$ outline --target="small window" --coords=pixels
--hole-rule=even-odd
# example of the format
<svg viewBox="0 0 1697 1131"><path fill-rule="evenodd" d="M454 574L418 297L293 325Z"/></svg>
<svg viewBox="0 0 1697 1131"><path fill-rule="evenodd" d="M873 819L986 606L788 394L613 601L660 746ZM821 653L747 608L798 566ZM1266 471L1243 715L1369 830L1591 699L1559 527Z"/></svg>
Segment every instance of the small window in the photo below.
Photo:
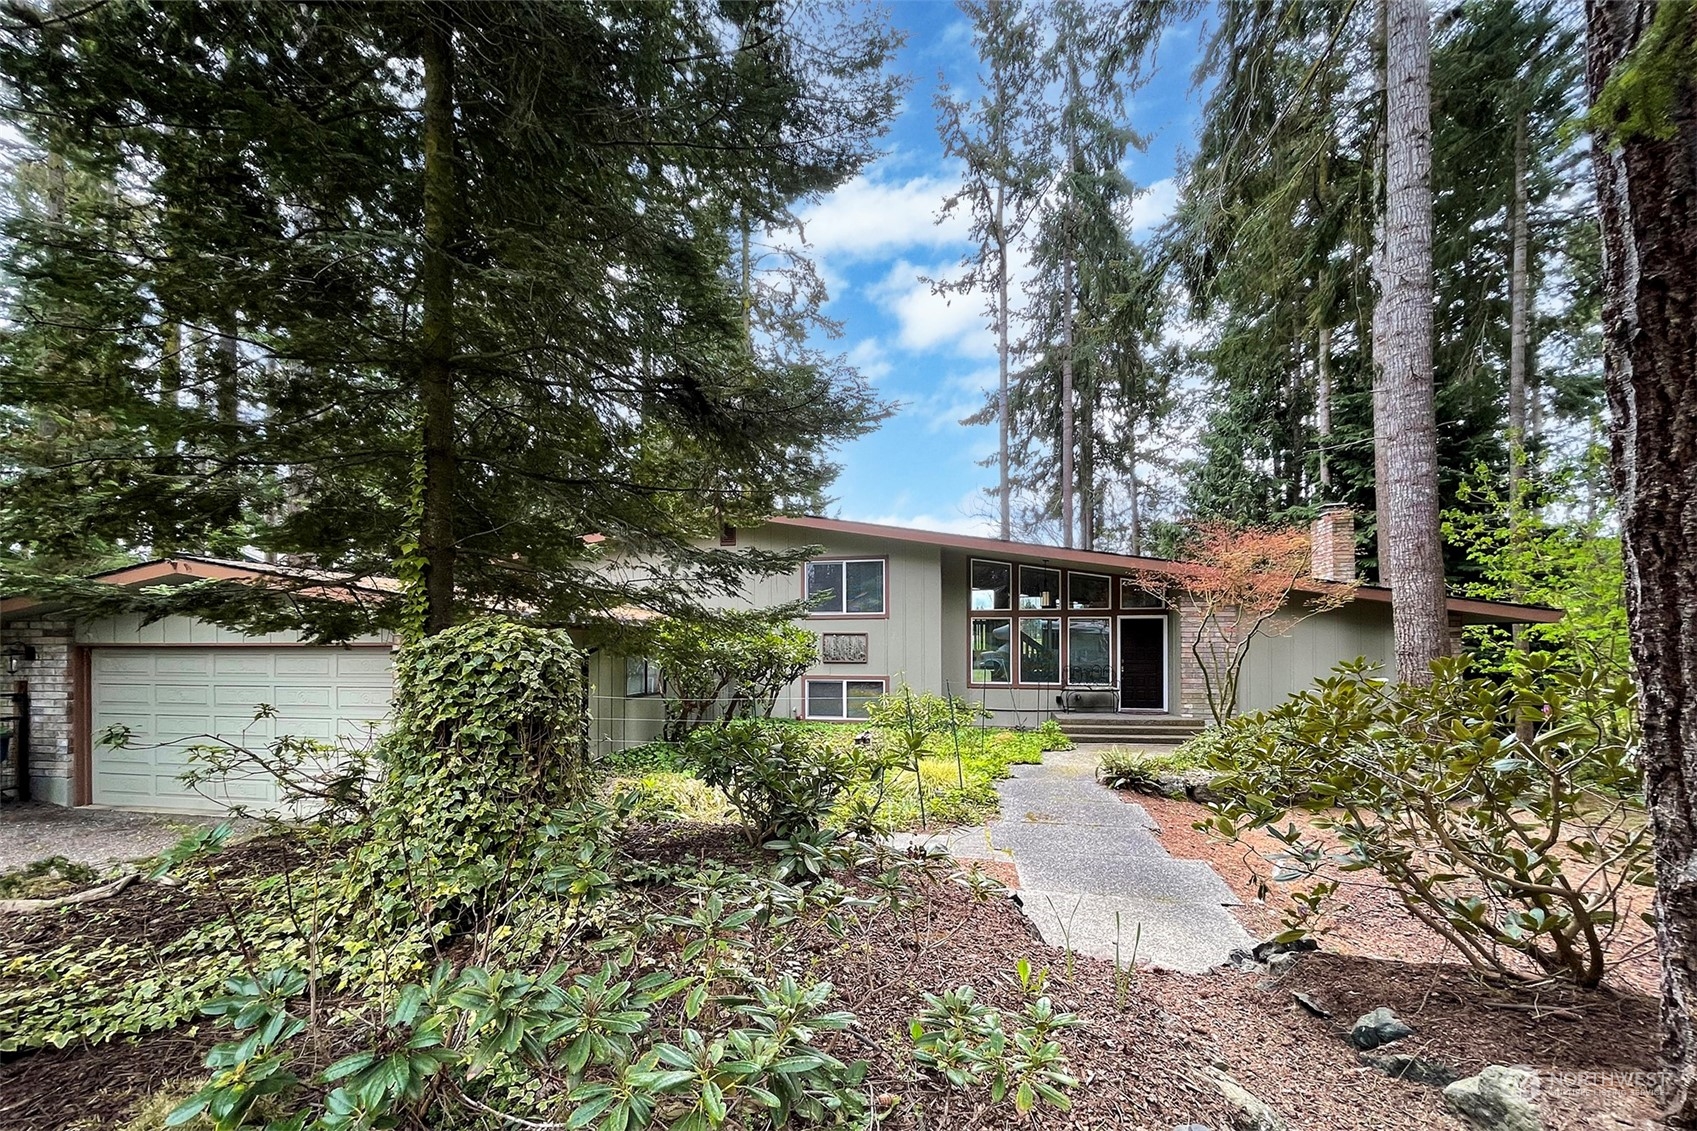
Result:
<svg viewBox="0 0 1697 1131"><path fill-rule="evenodd" d="M636 657L626 657L625 696L631 698L658 695L661 690L661 679L658 665L652 661Z"/></svg>
<svg viewBox="0 0 1697 1131"><path fill-rule="evenodd" d="M1112 608L1112 582L1108 576L1086 573L1070 572L1068 576L1069 608L1091 610Z"/></svg>
<svg viewBox="0 0 1697 1131"><path fill-rule="evenodd" d="M1011 609L1012 566L1005 562L984 561L973 559L971 563L971 609L977 611L1005 611Z"/></svg>
<svg viewBox="0 0 1697 1131"><path fill-rule="evenodd" d="M1120 588L1120 607L1124 609L1164 609L1165 604L1161 597L1145 588L1132 578L1121 579Z"/></svg>
<svg viewBox="0 0 1697 1131"><path fill-rule="evenodd" d="M971 622L971 682L975 684L998 685L1011 684L1013 676L1012 647L1012 619L1005 618L974 618Z"/></svg>
<svg viewBox="0 0 1697 1131"><path fill-rule="evenodd" d="M1057 684L1060 679L1061 622L1059 618L1029 617L1019 620L1019 682L1026 684Z"/></svg>
<svg viewBox="0 0 1697 1131"><path fill-rule="evenodd" d="M1111 684L1110 641L1110 622L1108 618L1070 618L1067 623L1067 685L1107 685Z"/></svg>
<svg viewBox="0 0 1697 1131"><path fill-rule="evenodd" d="M1020 597L1019 606L1022 610L1031 609L1057 609L1061 607L1061 572L1057 569L1021 566L1019 570L1019 587Z"/></svg>
<svg viewBox="0 0 1697 1131"><path fill-rule="evenodd" d="M804 683L804 716L810 719L846 721L868 719L868 706L886 691L884 680L807 679Z"/></svg>
<svg viewBox="0 0 1697 1131"><path fill-rule="evenodd" d="M805 595L814 616L851 615L882 615L886 612L885 583L886 563L881 559L811 561L805 568Z"/></svg>

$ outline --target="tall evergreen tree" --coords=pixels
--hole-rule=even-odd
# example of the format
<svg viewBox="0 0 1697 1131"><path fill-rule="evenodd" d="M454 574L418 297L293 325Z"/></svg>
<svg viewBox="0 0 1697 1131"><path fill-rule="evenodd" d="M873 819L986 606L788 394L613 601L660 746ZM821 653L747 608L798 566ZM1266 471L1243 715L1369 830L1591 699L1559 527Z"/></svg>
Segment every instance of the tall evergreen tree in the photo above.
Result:
<svg viewBox="0 0 1697 1131"><path fill-rule="evenodd" d="M962 186L944 200L939 220L964 207L970 215L973 248L962 261L960 275L937 285L945 292L982 294L997 346L998 390L993 401L973 422L995 422L998 427L998 487L999 537L1012 538L1011 365L1015 344L1011 298L1013 258L1038 201L1042 168L1033 119L1042 87L1037 52L1038 24L1024 0L960 0L960 9L972 25L974 46L982 68L977 98L963 97L945 84L937 94L938 129L945 156L962 162Z"/></svg>
<svg viewBox="0 0 1697 1131"><path fill-rule="evenodd" d="M1640 759L1654 840L1656 877L1655 925L1662 958L1663 1094L1670 1126L1697 1127L1697 901L1697 572L1697 384L1691 377L1697 362L1697 162L1697 5L1688 0L1589 0L1587 70L1596 190L1602 223L1605 361L1615 476L1620 498L1632 656L1642 697Z"/></svg>
<svg viewBox="0 0 1697 1131"><path fill-rule="evenodd" d="M560 619L630 596L599 570L582 535L599 531L674 563L644 594L659 604L686 603L769 561L693 548L714 521L757 515L828 482L830 446L868 425L878 406L859 379L810 357L751 348L735 277L735 227L779 225L795 203L850 178L871 156L900 84L882 71L894 43L872 18L817 25L784 4L628 6L472 3L379 6L99 5L48 18L30 5L12 5L0 52L17 120L41 163L51 155L97 186L64 223L36 207L9 216L14 319L3 356L8 405L1 537L15 575L71 593L79 556L234 546L287 555L324 571L314 587L403 568L419 581L421 623L441 628L466 601ZM218 597L189 588L175 602L247 624L300 620L304 607L268 593ZM101 521L88 539L50 560L38 531L93 501L73 495L72 469L96 486ZM352 630L346 601L304 608L331 635ZM61 417L71 424L57 441L24 423ZM183 343L234 342L200 356Z"/></svg>

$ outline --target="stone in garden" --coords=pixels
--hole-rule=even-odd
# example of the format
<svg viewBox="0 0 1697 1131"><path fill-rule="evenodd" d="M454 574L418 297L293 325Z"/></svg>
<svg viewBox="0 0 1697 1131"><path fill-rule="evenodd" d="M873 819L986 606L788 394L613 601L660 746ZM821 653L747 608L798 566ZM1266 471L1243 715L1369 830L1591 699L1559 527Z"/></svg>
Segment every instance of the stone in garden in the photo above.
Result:
<svg viewBox="0 0 1697 1131"><path fill-rule="evenodd" d="M1493 1065L1485 1068L1478 1075L1451 1083L1443 1091L1444 1099L1469 1125L1481 1131L1542 1131L1543 1123L1529 1095L1536 1082L1535 1074L1524 1069Z"/></svg>
<svg viewBox="0 0 1697 1131"><path fill-rule="evenodd" d="M1204 1070L1207 1081L1215 1087L1232 1110L1231 1119L1232 1126L1240 1131L1289 1131L1288 1124L1266 1104L1223 1071L1210 1067Z"/></svg>
<svg viewBox="0 0 1697 1131"><path fill-rule="evenodd" d="M1361 1050L1374 1049L1412 1035L1414 1030L1400 1020L1386 1007L1379 1007L1358 1019L1350 1031L1348 1039L1353 1046Z"/></svg>
<svg viewBox="0 0 1697 1131"><path fill-rule="evenodd" d="M1363 1062L1378 1068L1391 1077L1413 1083L1442 1087L1455 1081L1457 1077L1455 1071L1444 1065L1415 1056L1399 1053L1380 1056L1362 1053L1361 1058Z"/></svg>

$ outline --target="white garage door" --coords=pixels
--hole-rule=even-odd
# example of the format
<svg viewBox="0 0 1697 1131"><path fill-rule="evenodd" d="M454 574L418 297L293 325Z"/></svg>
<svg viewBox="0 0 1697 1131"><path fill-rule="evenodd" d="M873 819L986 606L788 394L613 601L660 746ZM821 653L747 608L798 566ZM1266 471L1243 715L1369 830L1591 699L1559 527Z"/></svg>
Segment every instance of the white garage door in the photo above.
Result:
<svg viewBox="0 0 1697 1131"><path fill-rule="evenodd" d="M163 648L93 648L91 655L92 800L95 804L192 812L218 811L223 800L262 808L277 797L275 787L260 775L243 775L189 789L179 777L191 764L186 749L212 735L262 748L275 737L289 735L326 741L363 738L387 712L392 683L388 648L236 647L187 647ZM114 726L128 728L129 742L120 748L100 743L101 736ZM275 707L275 717L254 721L261 703Z"/></svg>

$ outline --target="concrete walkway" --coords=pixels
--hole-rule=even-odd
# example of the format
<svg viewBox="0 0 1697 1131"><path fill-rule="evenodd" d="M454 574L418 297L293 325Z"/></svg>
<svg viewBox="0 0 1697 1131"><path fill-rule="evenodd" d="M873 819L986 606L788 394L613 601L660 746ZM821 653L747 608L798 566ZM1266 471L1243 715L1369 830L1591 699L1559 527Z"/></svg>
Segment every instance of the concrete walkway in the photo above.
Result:
<svg viewBox="0 0 1697 1131"><path fill-rule="evenodd" d="M1001 816L987 827L960 829L938 837L957 858L1011 860L1018 871L1021 904L1047 943L1082 954L1113 959L1117 938L1121 961L1131 961L1134 941L1137 962L1188 972L1202 972L1227 961L1232 950L1254 942L1226 908L1239 902L1206 862L1173 859L1152 832L1155 827L1145 810L1094 781L1099 748L1044 753L1043 765L1013 767L1014 776L999 783Z"/></svg>

